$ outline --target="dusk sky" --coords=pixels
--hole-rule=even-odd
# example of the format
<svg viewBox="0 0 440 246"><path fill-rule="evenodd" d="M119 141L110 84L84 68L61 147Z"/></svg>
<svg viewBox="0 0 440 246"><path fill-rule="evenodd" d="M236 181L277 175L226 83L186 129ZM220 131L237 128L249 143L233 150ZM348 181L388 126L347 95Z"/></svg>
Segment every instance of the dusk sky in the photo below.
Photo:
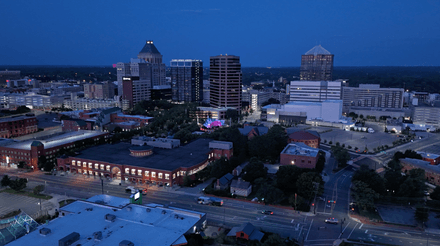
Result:
<svg viewBox="0 0 440 246"><path fill-rule="evenodd" d="M440 66L440 0L407 1L403 0L329 0L243 1L239 0L205 1L192 1L173 0L163 1L131 0L126 1L94 0L61 1L57 0L33 1L14 0L0 2L0 20L2 27L0 38L0 65L110 65L119 62L127 62L138 55L146 40L152 40L163 56L164 63L168 66L171 59L183 58L190 59L203 59L205 66L209 66L209 57L221 54L233 54L241 57L242 66L269 66L273 67L300 66L300 56L319 43L335 56L335 66Z"/></svg>

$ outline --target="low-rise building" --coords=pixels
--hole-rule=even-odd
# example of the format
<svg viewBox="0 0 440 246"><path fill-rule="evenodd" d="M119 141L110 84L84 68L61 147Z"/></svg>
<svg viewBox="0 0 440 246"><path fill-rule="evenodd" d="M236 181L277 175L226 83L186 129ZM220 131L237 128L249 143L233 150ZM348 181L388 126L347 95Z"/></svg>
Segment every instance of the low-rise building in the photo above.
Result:
<svg viewBox="0 0 440 246"><path fill-rule="evenodd" d="M236 108L230 107L223 107L219 108L209 107L197 107L197 110L190 112L190 116L193 118L206 119L210 118L215 119L226 119L226 112L229 110L236 110Z"/></svg>
<svg viewBox="0 0 440 246"><path fill-rule="evenodd" d="M433 165L428 161L416 159L408 158L403 158L405 159L400 159L400 162L402 166L402 172L406 173L410 171L409 170L417 168L423 169L425 171L425 175L427 182L439 186L440 184L440 165Z"/></svg>
<svg viewBox="0 0 440 246"><path fill-rule="evenodd" d="M297 166L301 168L308 168L312 169L316 167L316 164L318 159L318 155L319 149L314 148L310 147L303 143L289 143L280 154L280 165L293 165Z"/></svg>
<svg viewBox="0 0 440 246"><path fill-rule="evenodd" d="M305 131L298 131L291 133L288 137L288 143L296 142L301 143L303 143L313 148L319 148L320 146L320 142L321 140L319 135L317 132Z"/></svg>
<svg viewBox="0 0 440 246"><path fill-rule="evenodd" d="M197 172L205 168L210 162L222 157L231 157L233 152L232 143L224 142L226 146L230 146L229 150L221 149L223 154L221 156L217 155L218 149L210 146L222 145L221 143L214 143L211 145L211 142L219 142L208 139L198 139L184 146L171 149L165 149L148 146L136 146L123 142L116 144L95 146L81 151L78 155L71 157L62 157L58 158L58 170L98 177L106 177L136 183L158 183L171 186L177 184L182 184L185 176L193 177Z"/></svg>
<svg viewBox="0 0 440 246"><path fill-rule="evenodd" d="M239 178L235 180L232 180L230 187L230 193L236 195L246 197L250 195L252 191L252 186L250 182L243 181L241 178Z"/></svg>
<svg viewBox="0 0 440 246"><path fill-rule="evenodd" d="M239 128L240 133L245 136L247 136L249 140L256 136L260 136L264 135L268 132L269 128L262 125L258 126L251 126L247 125L249 126L244 126L244 128Z"/></svg>
<svg viewBox="0 0 440 246"><path fill-rule="evenodd" d="M98 99L78 98L74 97L68 100L64 100L64 103L65 107L70 109L77 110L87 110L99 108L121 107L121 103L117 97L113 99Z"/></svg>
<svg viewBox="0 0 440 246"><path fill-rule="evenodd" d="M66 119L61 121L62 129L64 131L70 131L89 130L93 130L93 122L87 121L80 119Z"/></svg>
<svg viewBox="0 0 440 246"><path fill-rule="evenodd" d="M154 117L150 117L141 115L127 115L120 112L119 113L115 113L111 114L111 119L109 120L113 123L129 122L131 121L139 123L140 126L142 127L149 124L153 118Z"/></svg>
<svg viewBox="0 0 440 246"><path fill-rule="evenodd" d="M421 155L423 160L431 163L431 165L439 165L440 163L440 155L424 152L416 152Z"/></svg>
<svg viewBox="0 0 440 246"><path fill-rule="evenodd" d="M242 225L237 227L233 227L227 235L229 237L234 237L251 241L254 240L261 241L264 236L264 233L260 231L254 226L250 223L245 223Z"/></svg>
<svg viewBox="0 0 440 246"><path fill-rule="evenodd" d="M36 117L32 116L20 116L16 117L4 118L0 119L0 137L3 138L8 138L21 136L29 134L31 134L38 131L38 126L37 128L38 123Z"/></svg>
<svg viewBox="0 0 440 246"><path fill-rule="evenodd" d="M12 246L25 245L124 245L132 245L179 246L188 244L185 235L199 232L206 227L207 221L205 213L156 204L148 204L144 205L132 204L127 199L105 195L98 195L83 201L78 200L59 209L60 217L43 225L36 230L8 244Z"/></svg>
<svg viewBox="0 0 440 246"><path fill-rule="evenodd" d="M234 176L232 174L228 173L222 177L216 180L216 183L214 188L217 190L222 190L227 189L230 185Z"/></svg>

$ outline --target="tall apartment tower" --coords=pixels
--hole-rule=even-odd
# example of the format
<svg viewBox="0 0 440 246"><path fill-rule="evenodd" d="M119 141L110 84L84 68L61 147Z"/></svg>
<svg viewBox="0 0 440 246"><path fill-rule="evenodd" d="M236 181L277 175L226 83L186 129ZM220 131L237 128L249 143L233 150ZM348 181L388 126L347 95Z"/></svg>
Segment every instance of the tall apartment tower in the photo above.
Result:
<svg viewBox="0 0 440 246"><path fill-rule="evenodd" d="M210 103L211 107L231 107L235 108L239 111L241 108L242 77L240 58L239 56L227 55L216 56L210 57Z"/></svg>
<svg viewBox="0 0 440 246"><path fill-rule="evenodd" d="M174 59L170 61L171 69L171 77L172 99L173 101L184 102L201 102L203 99L203 64L201 60L181 59Z"/></svg>
<svg viewBox="0 0 440 246"><path fill-rule="evenodd" d="M143 60L151 64L152 70L152 79L151 77L152 86L166 85L166 78L165 65L162 61L162 56L151 40L147 40L146 43L138 55L138 58Z"/></svg>
<svg viewBox="0 0 440 246"><path fill-rule="evenodd" d="M301 61L300 76L300 80L313 81L332 81L333 63L334 55L325 49L321 45L317 45L303 55L302 54Z"/></svg>
<svg viewBox="0 0 440 246"><path fill-rule="evenodd" d="M142 101L149 101L151 98L151 84L149 80L144 80L139 77L131 76L125 76L122 78L123 82L122 84L123 88L123 93L121 97L122 101L122 105L123 111L133 107L136 104Z"/></svg>

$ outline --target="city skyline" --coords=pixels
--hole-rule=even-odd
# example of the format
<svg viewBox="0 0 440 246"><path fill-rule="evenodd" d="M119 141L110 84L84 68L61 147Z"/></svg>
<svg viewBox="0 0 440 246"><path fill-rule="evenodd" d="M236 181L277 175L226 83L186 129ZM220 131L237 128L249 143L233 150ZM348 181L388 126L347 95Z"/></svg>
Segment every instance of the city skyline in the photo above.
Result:
<svg viewBox="0 0 440 246"><path fill-rule="evenodd" d="M240 56L243 66L299 67L302 55L319 43L335 55L334 66L439 66L440 62L436 58L440 51L437 44L440 38L437 14L440 9L440 2L427 0L421 2L399 1L367 1L363 2L346 0L335 2L316 1L312 2L278 2L271 4L261 1L251 1L212 3L202 1L186 2L177 1L148 3L137 1L126 4L114 1L96 1L83 3L48 1L45 6L35 2L10 1L1 3L0 18L5 25L0 45L3 49L0 65L110 65L136 57L146 40L153 40L162 54L165 65L175 58L198 59L208 62L210 56L225 54ZM228 35L218 35L218 33L228 33Z"/></svg>

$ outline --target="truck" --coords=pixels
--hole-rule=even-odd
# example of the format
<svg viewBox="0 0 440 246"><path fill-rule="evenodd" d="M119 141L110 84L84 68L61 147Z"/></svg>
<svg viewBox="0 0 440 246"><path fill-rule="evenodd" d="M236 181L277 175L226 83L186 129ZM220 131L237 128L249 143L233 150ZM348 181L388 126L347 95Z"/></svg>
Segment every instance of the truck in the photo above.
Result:
<svg viewBox="0 0 440 246"><path fill-rule="evenodd" d="M223 200L219 198L211 197L204 197L202 196L197 199L197 203L205 205L222 206L223 204Z"/></svg>

